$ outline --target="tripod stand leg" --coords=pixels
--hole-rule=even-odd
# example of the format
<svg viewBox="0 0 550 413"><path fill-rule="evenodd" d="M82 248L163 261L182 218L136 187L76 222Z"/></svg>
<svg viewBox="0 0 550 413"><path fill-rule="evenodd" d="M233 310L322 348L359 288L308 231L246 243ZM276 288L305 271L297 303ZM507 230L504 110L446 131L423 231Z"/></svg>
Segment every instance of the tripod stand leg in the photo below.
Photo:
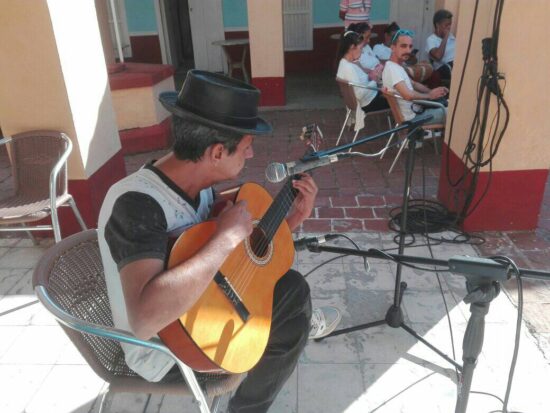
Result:
<svg viewBox="0 0 550 413"><path fill-rule="evenodd" d="M471 316L468 322L463 341L463 367L458 389L458 395L455 413L464 413L466 412L474 370L483 344L485 323L485 317L489 310L490 302L472 303L470 307Z"/></svg>

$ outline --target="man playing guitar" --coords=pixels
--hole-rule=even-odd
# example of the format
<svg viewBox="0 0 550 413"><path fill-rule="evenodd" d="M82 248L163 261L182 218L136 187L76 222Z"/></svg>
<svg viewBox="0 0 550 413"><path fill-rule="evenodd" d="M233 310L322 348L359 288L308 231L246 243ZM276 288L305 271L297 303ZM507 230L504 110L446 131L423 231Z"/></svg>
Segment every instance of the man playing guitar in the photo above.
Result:
<svg viewBox="0 0 550 413"><path fill-rule="evenodd" d="M190 309L205 292L226 259L253 231L253 222L245 201L229 202L219 215L212 236L188 259L170 268L166 267L170 241L191 227L208 219L215 199L212 186L223 181L236 178L247 160L253 157L252 143L255 135L270 135L272 127L256 115L260 92L250 85L213 73L194 70L189 72L180 94L169 92L161 95L161 102L173 115L174 144L171 152L114 185L109 191L102 206L98 226L100 246L115 327L132 330L138 338L149 339ZM229 412L265 412L293 370L308 339L312 311L309 287L301 275L293 270L289 270L277 280L273 293L271 325L267 345L260 360L250 371L230 401ZM149 381L160 381L174 366L174 362L163 354L123 344L127 365ZM286 222L292 231L311 214L318 188L309 175L304 174L291 182L296 195Z"/></svg>

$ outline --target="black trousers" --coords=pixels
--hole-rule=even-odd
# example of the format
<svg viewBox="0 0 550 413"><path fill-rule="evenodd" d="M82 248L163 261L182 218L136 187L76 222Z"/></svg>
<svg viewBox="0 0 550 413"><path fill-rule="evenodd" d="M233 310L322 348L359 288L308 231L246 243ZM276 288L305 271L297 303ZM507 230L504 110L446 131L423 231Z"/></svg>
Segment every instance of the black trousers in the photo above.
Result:
<svg viewBox="0 0 550 413"><path fill-rule="evenodd" d="M309 286L301 274L293 270L289 270L277 283L274 292L273 310L271 331L266 350L260 361L248 374L237 390L229 403L229 413L261 413L267 411L286 381L292 373L307 342L308 338L312 310Z"/></svg>
<svg viewBox="0 0 550 413"><path fill-rule="evenodd" d="M389 105L387 101L384 96L380 93L378 93L372 101L367 105L363 107L362 106L363 111L367 113L372 112L378 111L386 109L389 109Z"/></svg>
<svg viewBox="0 0 550 413"><path fill-rule="evenodd" d="M443 81L450 82L452 73L451 72L453 65L454 62L449 62L449 63L442 66L437 69L437 71L439 74L441 80Z"/></svg>

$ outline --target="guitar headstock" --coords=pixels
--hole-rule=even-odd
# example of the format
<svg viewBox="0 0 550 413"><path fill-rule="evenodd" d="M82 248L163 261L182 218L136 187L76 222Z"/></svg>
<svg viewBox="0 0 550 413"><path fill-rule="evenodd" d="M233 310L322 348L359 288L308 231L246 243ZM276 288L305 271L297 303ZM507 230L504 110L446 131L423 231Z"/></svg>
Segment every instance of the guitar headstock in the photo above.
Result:
<svg viewBox="0 0 550 413"><path fill-rule="evenodd" d="M315 152L320 151L324 138L322 132L318 125L315 123L307 125L302 128L302 132L300 136L300 140L303 141L307 148Z"/></svg>

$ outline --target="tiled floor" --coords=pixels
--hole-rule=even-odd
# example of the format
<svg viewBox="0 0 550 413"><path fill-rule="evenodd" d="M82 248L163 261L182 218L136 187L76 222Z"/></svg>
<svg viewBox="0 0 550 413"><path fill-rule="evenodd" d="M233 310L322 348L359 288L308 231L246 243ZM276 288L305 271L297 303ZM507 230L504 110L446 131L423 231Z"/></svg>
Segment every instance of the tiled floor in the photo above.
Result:
<svg viewBox="0 0 550 413"><path fill-rule="evenodd" d="M456 374L450 365L403 330L381 326L308 344L298 366L271 409L272 413L408 412L446 413L454 410L456 394ZM34 302L30 283L32 268L49 241L35 248L26 240L2 240L0 267L0 385L3 390L0 406L1 413L78 413L96 413L104 384L89 368L54 321L40 304L24 305ZM370 271L366 274L361 258L340 258L307 275L315 305L337 305L343 312L342 327L382 319L392 300L395 264L382 260L370 260ZM405 269L403 277L409 285L404 297L403 306L406 323L451 357L453 342L457 360L461 360L461 342L469 313L468 306L461 301L465 293L464 280L458 276L439 274L444 296L440 292L436 274ZM484 347L475 372L472 390L503 396L513 347L516 309L506 294L500 294L492 304L487 320ZM550 369L550 352L544 354L537 346L536 338L523 327L519 357L509 408L514 411L537 413L547 412L550 398L546 390ZM170 413L176 411L196 411L188 398L119 394L111 398L108 412ZM391 234L375 232L347 233L361 247L384 248L392 245ZM294 266L304 274L333 255L299 252ZM485 412L501 408L494 397L471 394L468 412ZM435 256L442 258L457 254L474 256L475 252L469 245L441 245L433 247ZM443 296L449 311L455 338L451 341ZM346 239L336 243L343 247L351 245Z"/></svg>
<svg viewBox="0 0 550 413"><path fill-rule="evenodd" d="M378 327L308 345L298 367L274 405L271 412L453 412L456 389L454 372L448 364L405 332L387 327ZM91 372L55 323L35 301L30 284L32 269L49 241L37 247L19 238L0 238L0 387L4 396L0 398L0 412L98 412L97 396L105 384ZM401 202L404 171L402 158L395 173L388 174L389 165L395 153L394 149L383 159L353 159L314 172L320 188L319 198L313 215L301 228L302 233L346 232L362 247L390 248L393 234L387 230L388 211ZM308 276L316 305L335 304L343 310L342 326L347 326L382 318L392 299L394 264L372 259L370 273L364 273L360 259L340 258ZM524 280L525 306L520 355L511 399L513 410L532 413L547 412L550 400L546 389L550 370L550 282ZM327 139L326 146L333 145L344 116L343 109L268 112L261 113L274 125L274 137L256 139L254 159L246 165L241 181L258 181L274 194L280 186L267 183L263 174L267 163L294 160L302 156L304 149L297 137L302 125L315 121L319 123ZM474 379L474 390L493 392L502 398L512 351L517 301L514 283L508 282L504 293L495 300L489 313L485 344ZM487 243L477 247L464 244L444 244L433 247L436 258L445 258L453 254L484 255L505 254L516 260L520 267L550 270L550 196L547 190L537 231L483 233ZM402 275L409 285L403 304L407 321L422 335L451 355L451 343L441 294L434 274L405 269ZM442 275L441 282L452 320L457 360L461 355L461 341L469 311L461 300L465 293L462 277ZM110 412L171 412L187 406L188 401L176 398L121 395L112 399ZM439 172L439 158L430 143L420 149L413 182L413 195L435 197ZM472 394L469 412L485 412L501 407L493 397ZM331 256L299 253L295 266L304 273ZM0 197L12 191L8 160L4 152L0 157ZM126 157L127 171L132 172L146 161L163 155L159 152ZM386 129L385 118L367 118L368 134ZM406 249L407 254L429 256L429 250L423 246ZM384 145L382 141L365 145L365 151L375 151Z"/></svg>

